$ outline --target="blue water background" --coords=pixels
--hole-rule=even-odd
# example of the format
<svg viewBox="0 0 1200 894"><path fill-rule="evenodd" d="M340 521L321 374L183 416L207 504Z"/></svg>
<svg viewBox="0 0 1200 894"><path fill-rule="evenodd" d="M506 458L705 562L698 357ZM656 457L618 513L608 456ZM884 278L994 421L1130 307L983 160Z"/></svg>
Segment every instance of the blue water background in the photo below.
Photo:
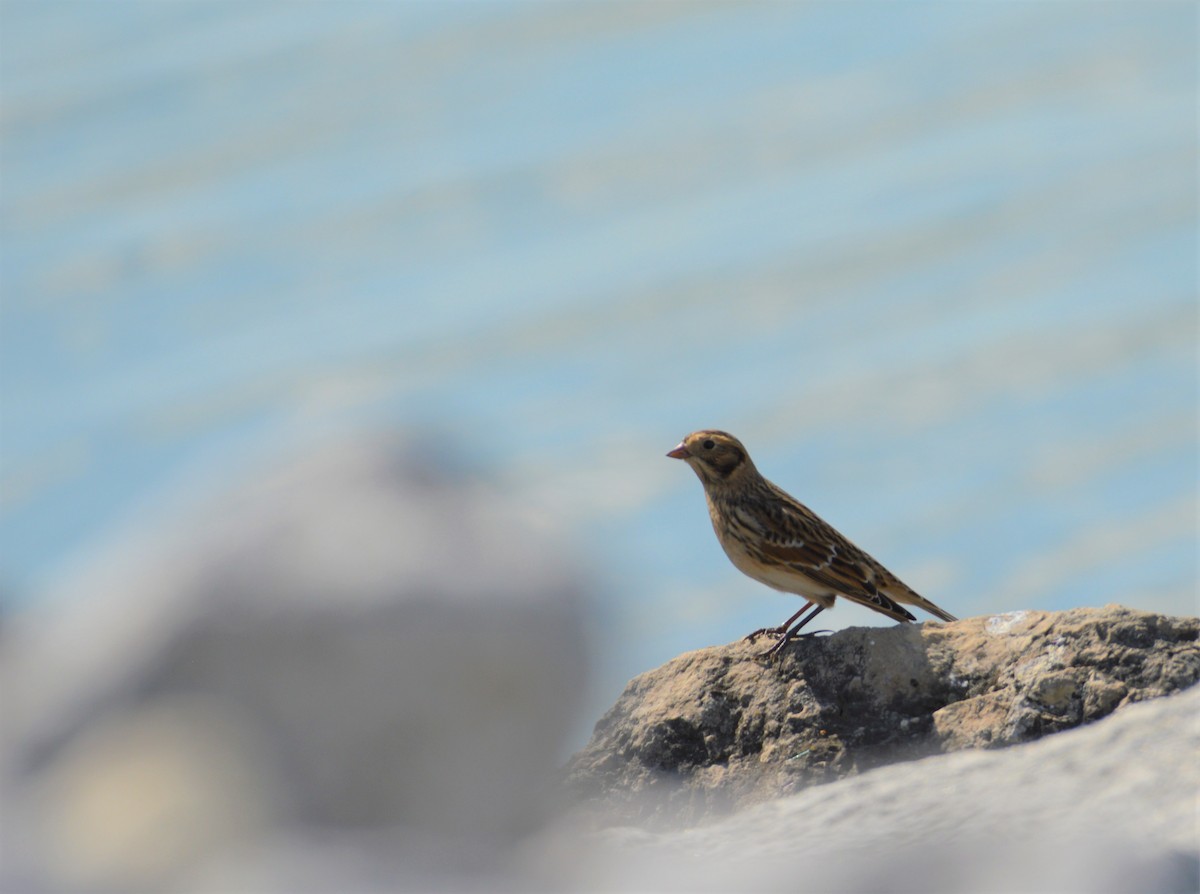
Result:
<svg viewBox="0 0 1200 894"><path fill-rule="evenodd" d="M662 455L691 429L721 426L741 436L766 474L816 509L930 598L959 615L1111 603L1174 613L1197 611L1197 5L1180 2L773 3L79 2L6 0L0 8L0 448L0 584L11 611L36 603L70 559L137 515L141 504L189 470L258 445L370 425L436 432L571 541L600 590L598 706L611 700L627 677L679 653L782 620L797 604L738 575L717 548L693 474ZM888 622L849 605L827 616L830 627Z"/></svg>

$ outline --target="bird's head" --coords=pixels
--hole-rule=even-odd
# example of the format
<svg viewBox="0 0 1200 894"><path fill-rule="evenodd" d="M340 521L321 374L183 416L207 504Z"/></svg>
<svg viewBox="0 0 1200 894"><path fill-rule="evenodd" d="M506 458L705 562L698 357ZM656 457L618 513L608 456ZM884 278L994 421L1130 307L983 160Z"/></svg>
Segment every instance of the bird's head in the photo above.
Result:
<svg viewBox="0 0 1200 894"><path fill-rule="evenodd" d="M699 430L688 435L666 456L684 460L690 465L705 486L732 484L748 472L753 472L754 467L745 448L737 438L725 432L716 430Z"/></svg>

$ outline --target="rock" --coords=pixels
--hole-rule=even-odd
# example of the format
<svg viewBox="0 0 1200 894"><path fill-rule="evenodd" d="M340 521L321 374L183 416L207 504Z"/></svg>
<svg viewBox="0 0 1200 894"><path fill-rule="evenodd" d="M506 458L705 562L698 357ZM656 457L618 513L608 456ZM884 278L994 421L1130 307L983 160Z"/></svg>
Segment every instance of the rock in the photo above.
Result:
<svg viewBox="0 0 1200 894"><path fill-rule="evenodd" d="M870 891L953 892L1040 891L1121 894L1132 892L1194 892L1200 889L1200 839L1194 811L1200 784L1200 687L1129 707L1096 723L1005 749L972 749L879 768L689 828L658 831L628 827L607 828L583 838L562 862L563 880L587 878L589 890L647 890L669 892L759 892L818 891L833 894Z"/></svg>
<svg viewBox="0 0 1200 894"><path fill-rule="evenodd" d="M1180 691L1200 679L1200 621L1110 607L1059 612L1026 611L943 624L848 629L827 637L807 637L789 645L774 664L760 660L765 644L738 642L688 653L632 680L615 705L597 723L591 742L569 762L567 784L581 798L629 820L695 820L725 809L770 799L887 764L965 748L992 748L1016 744L1094 721L1128 704Z"/></svg>
<svg viewBox="0 0 1200 894"><path fill-rule="evenodd" d="M274 849L279 841L366 840L388 831L386 849L400 864L442 878L489 869L488 862L548 816L555 797L555 769L582 695L586 657L581 580L562 558L561 544L500 497L435 460L437 452L382 438L331 444L307 455L252 469L246 477L85 564L58 595L5 630L2 677L7 709L2 771L8 828L19 839L0 877L2 890L176 890ZM388 877L393 890L424 885L399 869ZM244 879L226 890L254 890Z"/></svg>

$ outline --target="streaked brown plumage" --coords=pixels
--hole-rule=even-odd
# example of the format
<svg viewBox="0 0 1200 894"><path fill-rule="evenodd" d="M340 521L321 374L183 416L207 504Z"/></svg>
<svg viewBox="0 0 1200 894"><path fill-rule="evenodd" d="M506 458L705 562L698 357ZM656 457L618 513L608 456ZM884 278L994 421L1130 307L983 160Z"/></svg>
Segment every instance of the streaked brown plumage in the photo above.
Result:
<svg viewBox="0 0 1200 894"><path fill-rule="evenodd" d="M666 455L687 461L702 482L717 539L734 565L746 575L775 589L799 595L809 601L782 626L769 629L782 635L768 654L773 653L821 610L832 607L838 595L905 623L916 619L903 605L914 605L948 622L957 618L915 592L808 508L759 474L742 443L726 432L702 429L689 435ZM812 605L817 606L804 620L789 630L790 625Z"/></svg>

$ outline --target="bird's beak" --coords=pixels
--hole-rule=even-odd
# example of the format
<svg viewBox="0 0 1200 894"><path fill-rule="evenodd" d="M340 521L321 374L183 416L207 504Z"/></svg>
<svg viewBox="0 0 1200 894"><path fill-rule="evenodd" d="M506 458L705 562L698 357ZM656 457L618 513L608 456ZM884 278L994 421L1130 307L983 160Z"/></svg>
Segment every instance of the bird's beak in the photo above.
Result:
<svg viewBox="0 0 1200 894"><path fill-rule="evenodd" d="M669 457L679 459L687 459L691 454L683 442L682 442L665 455Z"/></svg>

